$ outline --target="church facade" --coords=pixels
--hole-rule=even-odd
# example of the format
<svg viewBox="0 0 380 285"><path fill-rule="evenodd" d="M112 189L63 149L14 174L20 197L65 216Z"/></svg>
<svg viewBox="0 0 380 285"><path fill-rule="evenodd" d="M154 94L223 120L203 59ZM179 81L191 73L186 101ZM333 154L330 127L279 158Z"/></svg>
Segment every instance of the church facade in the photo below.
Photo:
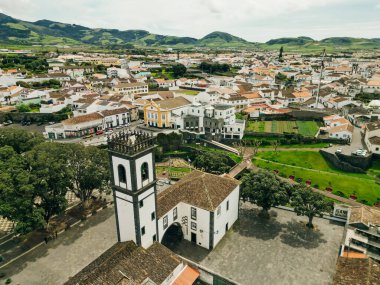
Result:
<svg viewBox="0 0 380 285"><path fill-rule="evenodd" d="M119 133L110 138L108 143L110 161L112 169L113 195L114 195L118 240L122 242L132 240L139 246L146 248L150 247L155 241L161 242L169 228L174 225L180 228L183 234L183 238L209 250L213 249L238 218L239 200L239 182L231 177L223 177L195 170L173 185L157 194L154 153L155 143L155 138L149 135L141 133Z"/></svg>

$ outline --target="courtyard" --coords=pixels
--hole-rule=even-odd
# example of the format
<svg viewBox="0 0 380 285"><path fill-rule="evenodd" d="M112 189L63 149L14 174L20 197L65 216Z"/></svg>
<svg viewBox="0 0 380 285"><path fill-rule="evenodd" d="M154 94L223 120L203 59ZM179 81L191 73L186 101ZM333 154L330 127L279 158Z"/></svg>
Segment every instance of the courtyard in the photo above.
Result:
<svg viewBox="0 0 380 285"><path fill-rule="evenodd" d="M282 285L289 284L295 285L300 284L304 285L309 284L331 284L335 271L335 265L338 255L340 242L342 238L344 227L340 225L325 219L315 218L314 223L317 229L311 230L307 229L304 224L306 221L305 217L298 217L293 212L277 209L271 209L271 220L262 219L258 214L258 209L250 205L244 204L240 211L239 219L214 250L210 252L186 241L173 244L171 249L180 255L190 259L217 273L243 285L260 284Z"/></svg>

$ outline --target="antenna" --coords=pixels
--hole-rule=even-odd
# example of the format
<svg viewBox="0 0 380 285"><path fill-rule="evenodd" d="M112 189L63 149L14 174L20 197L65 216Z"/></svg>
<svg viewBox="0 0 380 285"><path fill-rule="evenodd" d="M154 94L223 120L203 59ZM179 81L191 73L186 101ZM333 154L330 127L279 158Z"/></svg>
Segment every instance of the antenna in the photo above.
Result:
<svg viewBox="0 0 380 285"><path fill-rule="evenodd" d="M316 101L316 109L318 109L319 102L319 98L321 82L324 66L324 61L326 53L326 49L324 49L323 52L321 64L321 67L319 80L317 92Z"/></svg>

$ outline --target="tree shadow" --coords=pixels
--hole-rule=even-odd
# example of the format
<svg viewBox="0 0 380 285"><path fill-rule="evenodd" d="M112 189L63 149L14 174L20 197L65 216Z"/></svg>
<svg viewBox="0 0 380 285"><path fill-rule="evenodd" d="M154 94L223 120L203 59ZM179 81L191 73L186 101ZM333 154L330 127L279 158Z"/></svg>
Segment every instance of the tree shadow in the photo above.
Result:
<svg viewBox="0 0 380 285"><path fill-rule="evenodd" d="M263 240L268 240L276 238L282 230L283 225L276 220L277 213L270 211L270 217L268 218L261 215L259 209L240 209L238 221L234 224L234 230L238 232L240 235L245 236L252 237Z"/></svg>
<svg viewBox="0 0 380 285"><path fill-rule="evenodd" d="M320 244L328 242L323 238L324 234L317 229L312 229L308 228L304 222L300 222L293 219L284 225L284 232L280 236L282 242L292 247L299 248L311 249L319 247Z"/></svg>

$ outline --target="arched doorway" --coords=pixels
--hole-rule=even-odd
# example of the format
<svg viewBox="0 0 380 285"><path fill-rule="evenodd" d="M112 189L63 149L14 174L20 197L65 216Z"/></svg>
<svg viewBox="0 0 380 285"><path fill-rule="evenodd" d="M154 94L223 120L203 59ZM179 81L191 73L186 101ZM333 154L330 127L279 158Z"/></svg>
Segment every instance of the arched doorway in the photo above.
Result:
<svg viewBox="0 0 380 285"><path fill-rule="evenodd" d="M161 243L170 249L173 249L177 247L182 240L184 235L183 234L182 228L180 224L178 223L173 223L166 231L161 241Z"/></svg>

